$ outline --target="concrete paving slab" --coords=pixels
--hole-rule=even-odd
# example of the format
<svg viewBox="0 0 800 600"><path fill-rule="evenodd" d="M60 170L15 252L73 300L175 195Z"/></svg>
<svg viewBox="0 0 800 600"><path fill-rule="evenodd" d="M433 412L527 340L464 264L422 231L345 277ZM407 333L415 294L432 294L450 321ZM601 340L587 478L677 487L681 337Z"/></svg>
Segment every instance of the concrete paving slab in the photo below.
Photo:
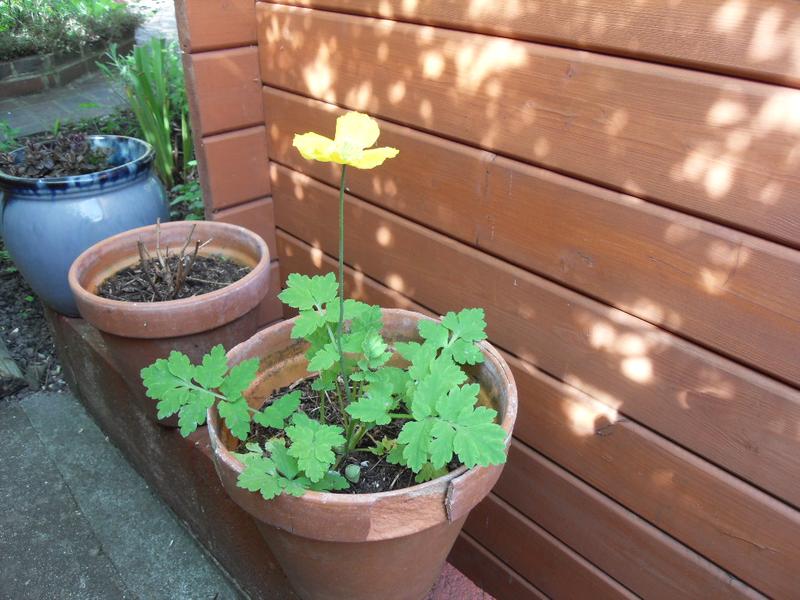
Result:
<svg viewBox="0 0 800 600"><path fill-rule="evenodd" d="M11 400L0 403L0 504L3 508L0 516L0 599L63 600L100 600L137 598L126 587L87 520L80 510L56 467L24 412L17 402Z"/></svg>
<svg viewBox="0 0 800 600"><path fill-rule="evenodd" d="M182 526L172 512L157 498L114 446L110 444L77 400L68 393L38 393L21 400L21 406L54 464L74 497L79 508L127 587L140 597L154 600L163 599L222 600L240 598L239 592Z"/></svg>

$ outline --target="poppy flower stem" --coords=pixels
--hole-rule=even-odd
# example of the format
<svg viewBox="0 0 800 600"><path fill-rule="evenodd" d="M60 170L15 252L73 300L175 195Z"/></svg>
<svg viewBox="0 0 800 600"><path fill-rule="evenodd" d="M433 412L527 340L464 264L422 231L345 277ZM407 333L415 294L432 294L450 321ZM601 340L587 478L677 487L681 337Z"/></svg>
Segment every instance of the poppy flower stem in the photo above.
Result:
<svg viewBox="0 0 800 600"><path fill-rule="evenodd" d="M346 165L343 163L342 168L339 195L339 237L338 260L339 308L337 331L337 341L339 357L340 373L343 381L346 403L350 405L350 394L349 383L345 367L345 360L342 348L343 325L344 319L344 207L344 199L346 182L345 178L346 174Z"/></svg>

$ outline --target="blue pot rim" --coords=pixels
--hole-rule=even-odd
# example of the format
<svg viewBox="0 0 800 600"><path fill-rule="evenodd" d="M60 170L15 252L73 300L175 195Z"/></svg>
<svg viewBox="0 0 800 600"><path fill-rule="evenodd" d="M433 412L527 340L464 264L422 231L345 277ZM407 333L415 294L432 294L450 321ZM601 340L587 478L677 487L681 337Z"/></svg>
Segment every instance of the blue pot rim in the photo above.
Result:
<svg viewBox="0 0 800 600"><path fill-rule="evenodd" d="M35 178L18 177L0 171L0 186L16 190L44 191L59 190L82 189L135 179L141 174L150 170L155 157L155 152L149 143L139 138L115 135L87 135L88 140L109 140L113 142L129 141L135 145L141 146L142 153L134 159L122 164L97 172L71 176ZM20 147L10 153L11 155L24 151L25 147Z"/></svg>

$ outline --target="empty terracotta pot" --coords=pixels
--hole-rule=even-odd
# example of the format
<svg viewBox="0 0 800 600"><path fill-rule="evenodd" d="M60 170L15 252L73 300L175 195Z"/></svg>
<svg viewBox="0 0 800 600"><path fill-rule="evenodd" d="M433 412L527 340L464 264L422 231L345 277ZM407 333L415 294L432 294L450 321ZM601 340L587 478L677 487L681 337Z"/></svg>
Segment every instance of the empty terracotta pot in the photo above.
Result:
<svg viewBox="0 0 800 600"><path fill-rule="evenodd" d="M184 299L147 303L118 301L99 297L95 292L104 280L123 269L139 262L137 243L140 239L153 256L156 244L156 227L150 226L134 229L103 240L83 252L71 265L68 280L81 316L99 330L117 368L131 388L135 399L157 420L156 401L146 397L140 378L141 369L174 350L183 352L196 362L216 344L222 344L227 350L253 335L258 327L258 307L268 290L270 257L267 245L260 236L240 226L217 222L195 221L161 224L161 245L176 249L182 246L193 225L197 225L193 239L212 241L200 250L201 255L222 255L252 269L245 277L216 291ZM177 426L177 416L158 421L165 426Z"/></svg>
<svg viewBox="0 0 800 600"><path fill-rule="evenodd" d="M488 494L500 475L503 466L461 468L435 480L396 491L360 495L307 492L301 497L283 495L270 501L235 485L244 465L232 454L238 444L221 422L213 406L208 415L208 428L218 473L228 494L254 518L262 534L284 570L297 594L305 600L422 600L436 581L446 558L470 510ZM264 329L227 353L231 366L251 357L261 358L259 375L247 394L248 402L257 409L274 390L307 376L304 341L289 338L294 319ZM516 388L508 365L491 345L485 342L480 345L485 357L485 363L470 368L470 372L497 408L509 445L517 408ZM409 311L388 309L383 311L384 335L388 342L418 340L417 322L427 317Z"/></svg>

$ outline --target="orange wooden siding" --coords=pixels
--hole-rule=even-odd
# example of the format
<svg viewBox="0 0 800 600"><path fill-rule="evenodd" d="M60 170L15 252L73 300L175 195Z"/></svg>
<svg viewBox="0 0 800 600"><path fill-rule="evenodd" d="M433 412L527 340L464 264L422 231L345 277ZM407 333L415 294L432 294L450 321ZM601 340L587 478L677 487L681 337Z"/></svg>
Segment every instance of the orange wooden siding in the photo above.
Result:
<svg viewBox="0 0 800 600"><path fill-rule="evenodd" d="M506 352L519 386L521 406L508 466L494 492L471 518L450 559L499 600L542 597L755 598L796 596L800 554L800 304L800 7L787 0L654 2L420 1L284 0L256 3L258 54L281 274L326 272L335 268L338 167L306 161L290 146L293 134L312 130L332 136L335 117L346 109L366 110L381 120L381 144L400 147L400 155L374 171L350 171L346 204L347 293L367 301L439 314L468 305L486 308L490 340Z"/></svg>
<svg viewBox="0 0 800 600"><path fill-rule="evenodd" d="M614 0L593 0L589 2L543 2L539 0L516 0L507 2L448 0L384 0L376 3L359 0L279 0L280 3L446 27L577 48L584 48L608 54L639 58L670 64L685 65L714 72L739 74L749 78L798 86L800 82L800 5L793 0L751 0L744 2L725 0L694 0L682 3L677 10L675 0L652 0L646 3Z"/></svg>
<svg viewBox="0 0 800 600"><path fill-rule="evenodd" d="M261 305L260 320L263 325L281 318L282 310L276 297L279 273L274 248L275 231L268 168L267 136L264 126L258 53L256 42L255 0L225 0L217 3L204 0L176 0L176 13L186 81L195 149L198 160L199 178L204 198L206 218L246 226L262 236L268 242L273 262L273 287Z"/></svg>

